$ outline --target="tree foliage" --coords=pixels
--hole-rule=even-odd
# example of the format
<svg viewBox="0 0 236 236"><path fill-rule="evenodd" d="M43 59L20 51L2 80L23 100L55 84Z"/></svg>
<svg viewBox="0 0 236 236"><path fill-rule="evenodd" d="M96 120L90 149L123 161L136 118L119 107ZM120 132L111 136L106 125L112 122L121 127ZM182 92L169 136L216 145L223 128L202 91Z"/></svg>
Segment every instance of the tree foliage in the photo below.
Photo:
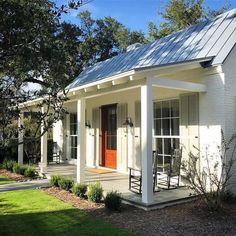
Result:
<svg viewBox="0 0 236 236"><path fill-rule="evenodd" d="M153 40L161 38L190 26L198 23L205 19L211 19L218 15L222 13L229 8L226 4L220 8L215 10L209 9L205 9L204 4L204 0L169 0L163 12L158 13L165 21L158 26L152 22L148 22L148 36L149 40Z"/></svg>
<svg viewBox="0 0 236 236"><path fill-rule="evenodd" d="M61 14L67 12L69 8L77 9L83 3L70 1L68 4L58 7L51 1L47 0L37 0L33 1L23 0L2 0L0 3L0 147L4 148L7 138L17 137L17 130L9 132L8 126L18 118L20 114L19 104L35 98L42 97L41 101L36 107L38 122L38 128L43 121L45 125L44 133L57 120L64 114L63 103L66 99L65 85L78 74L77 60L78 56L78 50L77 27L66 23L61 23ZM34 91L27 89L29 83L40 85L40 89ZM31 108L24 108L28 112L32 112ZM41 107L46 107L42 113ZM18 129L24 129L23 126Z"/></svg>
<svg viewBox="0 0 236 236"><path fill-rule="evenodd" d="M0 149L7 145L7 140L11 138L17 139L18 131L23 132L27 132L27 128L22 125L13 131L8 127L17 120L22 111L32 115L37 120L35 130L40 130L42 122L44 126L43 132L36 132L27 139L36 140L50 128L55 122L63 117L66 112L63 105L67 98L66 86L80 73L85 66L89 66L97 62L105 60L125 50L128 45L137 42L146 42L142 32L131 31L123 25L111 17L106 17L102 19L93 19L88 11L82 12L78 15L82 24L79 25L63 22L62 15L68 13L71 9L75 10L87 2L86 0L76 1L70 1L65 5L58 7L52 0L37 0L33 1L23 0L2 0L0 3ZM22 103L37 98L41 98L40 102L35 105L22 107ZM28 89L33 84L37 89Z"/></svg>
<svg viewBox="0 0 236 236"><path fill-rule="evenodd" d="M81 24L81 34L80 55L80 59L83 66L88 66L101 61L105 60L125 51L128 46L134 43L145 43L146 40L142 32L135 31L131 31L118 21L111 17L105 17L97 20L93 19L89 11L85 11L78 14Z"/></svg>

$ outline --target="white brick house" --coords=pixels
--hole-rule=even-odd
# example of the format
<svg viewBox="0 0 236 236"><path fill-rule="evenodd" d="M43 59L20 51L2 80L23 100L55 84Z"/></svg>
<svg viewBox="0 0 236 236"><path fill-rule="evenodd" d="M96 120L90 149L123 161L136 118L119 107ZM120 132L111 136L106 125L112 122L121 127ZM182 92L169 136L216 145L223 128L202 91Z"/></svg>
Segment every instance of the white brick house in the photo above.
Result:
<svg viewBox="0 0 236 236"><path fill-rule="evenodd" d="M184 152L185 157L192 149L193 145L201 149L208 145L214 147L221 144L221 128L228 138L236 131L236 9L216 17L216 19L193 26L147 45L136 45L126 52L113 58L97 64L84 70L75 81L68 86L70 100L64 104L69 113L64 120L56 123L53 130L53 138L60 148L64 162L77 164L77 182L83 181L85 166L113 168L120 172L127 173L128 167L142 168L143 180L142 202L147 205L152 203L153 199L152 184L152 150L158 148L163 158L163 163L170 154L170 150L181 145L185 147ZM41 145L41 161L46 166L47 160L46 135L43 135ZM20 145L19 150L19 161L22 157L22 149ZM124 124L127 120L129 125Z"/></svg>

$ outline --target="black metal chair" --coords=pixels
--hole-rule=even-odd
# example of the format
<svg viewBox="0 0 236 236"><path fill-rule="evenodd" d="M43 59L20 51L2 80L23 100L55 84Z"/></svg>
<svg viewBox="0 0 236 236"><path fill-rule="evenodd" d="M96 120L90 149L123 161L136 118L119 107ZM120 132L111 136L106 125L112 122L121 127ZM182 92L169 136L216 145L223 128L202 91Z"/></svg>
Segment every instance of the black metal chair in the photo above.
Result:
<svg viewBox="0 0 236 236"><path fill-rule="evenodd" d="M132 168L129 167L129 190L135 193L141 194L142 190L142 170L138 169ZM153 190L154 192L157 185L157 161L158 155L157 151L153 151L153 167L152 165L153 173Z"/></svg>
<svg viewBox="0 0 236 236"><path fill-rule="evenodd" d="M163 184L167 185L167 189L169 189L178 188L180 183L180 172L181 168L182 152L182 148L178 149L174 149L172 152L170 160L170 164L169 162L168 165L165 165L166 171L163 173L158 172L158 186L162 188ZM177 183L173 184L171 183L171 179L177 177Z"/></svg>

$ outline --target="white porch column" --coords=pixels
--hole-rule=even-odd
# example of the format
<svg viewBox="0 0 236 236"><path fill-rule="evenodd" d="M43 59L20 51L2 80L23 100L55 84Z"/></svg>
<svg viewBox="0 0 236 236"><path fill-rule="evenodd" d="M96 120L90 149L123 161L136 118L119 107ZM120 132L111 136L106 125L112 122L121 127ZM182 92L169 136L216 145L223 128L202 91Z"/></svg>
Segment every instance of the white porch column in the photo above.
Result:
<svg viewBox="0 0 236 236"><path fill-rule="evenodd" d="M147 205L152 203L153 201L153 185L152 162L152 125L153 113L152 90L152 86L151 82L147 80L145 85L142 85L141 90L141 149L142 171L142 202Z"/></svg>
<svg viewBox="0 0 236 236"><path fill-rule="evenodd" d="M40 169L40 173L45 173L47 168L47 132L45 132L41 137L41 160L39 164ZM42 121L41 128L41 135L44 131L44 125ZM45 108L43 106L41 109L42 114L43 113L45 112Z"/></svg>
<svg viewBox="0 0 236 236"><path fill-rule="evenodd" d="M85 179L85 170L86 150L86 137L85 118L85 100L86 99L82 98L77 101L77 124L78 122L77 135L77 182L79 183L84 181Z"/></svg>
<svg viewBox="0 0 236 236"><path fill-rule="evenodd" d="M18 162L19 164L23 164L23 146L24 132L21 128L23 125L23 121L24 115L22 114L21 113L18 119L18 144L19 142L18 147Z"/></svg>

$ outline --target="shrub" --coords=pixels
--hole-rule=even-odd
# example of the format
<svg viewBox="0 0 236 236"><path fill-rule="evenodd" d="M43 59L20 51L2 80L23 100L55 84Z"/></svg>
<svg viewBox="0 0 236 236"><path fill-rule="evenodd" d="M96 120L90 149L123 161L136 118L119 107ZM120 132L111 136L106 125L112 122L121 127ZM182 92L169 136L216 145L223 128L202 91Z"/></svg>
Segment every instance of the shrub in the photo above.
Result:
<svg viewBox="0 0 236 236"><path fill-rule="evenodd" d="M23 175L27 177L34 177L35 175L35 168L32 166L23 165L16 163L14 163L13 168L13 172L17 174Z"/></svg>
<svg viewBox="0 0 236 236"><path fill-rule="evenodd" d="M14 163L12 170L14 173L19 174L20 172L20 165L18 163Z"/></svg>
<svg viewBox="0 0 236 236"><path fill-rule="evenodd" d="M35 177L36 173L35 167L31 166L27 166L27 168L25 165L24 176L29 177Z"/></svg>
<svg viewBox="0 0 236 236"><path fill-rule="evenodd" d="M103 189L100 183L101 182L95 182L97 183L93 183L89 184L88 188L88 192L87 195L89 200L95 202L100 202L102 198L103 194Z"/></svg>
<svg viewBox="0 0 236 236"><path fill-rule="evenodd" d="M87 190L87 185L83 183L78 183L80 184L74 184L72 188L72 192L77 196L83 198L85 197L85 194Z"/></svg>
<svg viewBox="0 0 236 236"><path fill-rule="evenodd" d="M59 179L60 181L62 177L58 175L52 175L50 178L50 185L55 187L59 187Z"/></svg>
<svg viewBox="0 0 236 236"><path fill-rule="evenodd" d="M104 200L105 205L106 209L110 210L111 211L120 211L121 209L121 194L116 191L112 191L108 193L107 194Z"/></svg>
<svg viewBox="0 0 236 236"><path fill-rule="evenodd" d="M70 178L66 177L68 178L62 178L58 180L58 184L60 188L65 190L68 191L72 188L74 181Z"/></svg>
<svg viewBox="0 0 236 236"><path fill-rule="evenodd" d="M25 176L25 171L27 170L28 166L22 165L20 165L20 173L18 173Z"/></svg>
<svg viewBox="0 0 236 236"><path fill-rule="evenodd" d="M17 162L12 160L8 160L6 158L3 162L2 167L7 170L13 172L13 168L14 164L17 164Z"/></svg>
<svg viewBox="0 0 236 236"><path fill-rule="evenodd" d="M228 186L232 183L234 175L233 169L236 162L236 134L232 135L229 140L226 140L223 131L221 131L221 138L222 138L220 146L215 146L214 148L207 146L203 149L200 150L196 148L197 152L196 154L189 152L189 158L185 160L182 164L182 169L185 176L190 185L190 187L195 193L200 198L205 202L207 206L210 211L214 210L217 211L223 207L222 201L225 199L230 199L231 197L227 191ZM215 151L213 153L211 149Z"/></svg>

